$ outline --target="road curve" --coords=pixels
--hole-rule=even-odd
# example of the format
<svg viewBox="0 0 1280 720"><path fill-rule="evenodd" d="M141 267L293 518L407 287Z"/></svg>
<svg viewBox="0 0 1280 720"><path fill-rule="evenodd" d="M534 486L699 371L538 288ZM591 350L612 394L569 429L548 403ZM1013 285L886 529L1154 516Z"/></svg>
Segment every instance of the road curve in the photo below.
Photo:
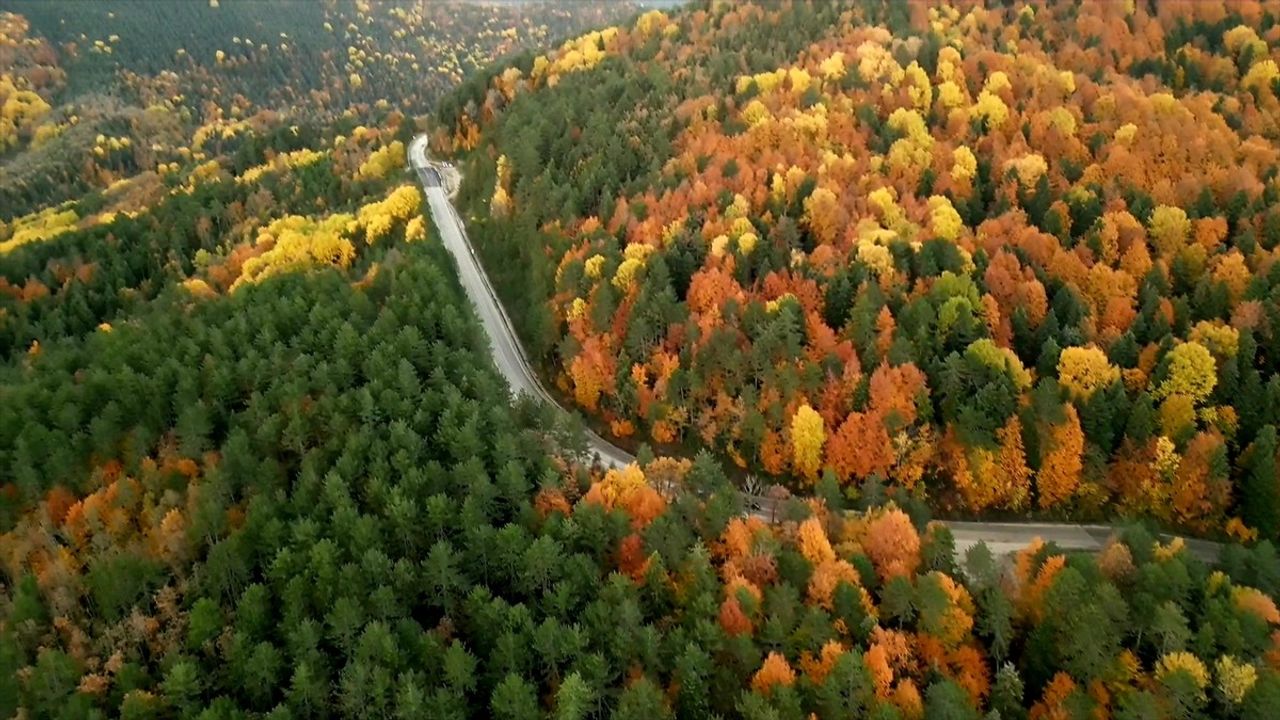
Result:
<svg viewBox="0 0 1280 720"><path fill-rule="evenodd" d="M427 138L420 134L411 143L408 150L409 161L423 188L433 219L446 248L455 259L461 283L483 325L491 346L493 361L515 395L524 393L558 407L558 403L543 387L524 354L513 328L467 237L465 227L446 191L447 165L431 161L426 154ZM954 535L957 554L961 555L970 547L983 541L997 557L1018 550L1037 538L1069 550L1100 551L1117 530L1111 526L1056 523L1015 523L944 521ZM635 457L587 429L588 447L606 467L623 467L635 461ZM1216 560L1220 546L1210 541L1187 540L1188 549L1195 555L1209 562ZM745 496L755 515L767 516L772 512L769 500L753 496Z"/></svg>
<svg viewBox="0 0 1280 720"><path fill-rule="evenodd" d="M426 138L418 135L409 147L410 162L423 188L427 202L443 243L455 260L460 281L482 324L490 343L494 363L507 382L513 394L527 394L558 407L557 402L545 389L525 357L512 326L467 238L465 228L445 190L442 172L425 156ZM635 461L634 457L587 429L588 447L606 467L623 467Z"/></svg>

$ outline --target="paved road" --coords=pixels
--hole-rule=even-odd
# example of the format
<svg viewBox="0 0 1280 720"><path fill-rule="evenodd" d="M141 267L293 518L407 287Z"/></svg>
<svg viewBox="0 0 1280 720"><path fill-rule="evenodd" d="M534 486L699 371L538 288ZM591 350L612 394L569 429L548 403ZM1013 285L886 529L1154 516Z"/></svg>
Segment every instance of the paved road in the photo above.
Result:
<svg viewBox="0 0 1280 720"><path fill-rule="evenodd" d="M527 394L557 406L557 402L544 388L525 357L509 319L497 297L466 236L465 227L446 193L440 172L427 160L425 153L426 139L420 135L410 145L409 157L423 187L427 201L445 247L454 256L462 286L473 304L489 339L494 362L514 394ZM635 457L587 430L589 448L607 467L623 467L635 461Z"/></svg>
<svg viewBox="0 0 1280 720"><path fill-rule="evenodd" d="M515 394L525 393L557 406L556 401L543 387L525 357L512 326L466 236L465 226L446 192L444 166L426 158L426 136L418 136L409 146L410 161L423 186L431 213L446 248L455 259L463 288L473 304L489 339L495 364ZM1049 523L1003 523L947 521L955 538L958 555L979 542L985 542L995 555L1007 554L1020 549L1037 537L1069 550L1099 551L1115 531L1111 526ZM588 430L588 447L606 467L622 467L634 462L635 457ZM1189 551L1210 562L1217 557L1218 544L1204 541L1188 541ZM762 517L771 514L772 503L767 499L747 495L748 506Z"/></svg>

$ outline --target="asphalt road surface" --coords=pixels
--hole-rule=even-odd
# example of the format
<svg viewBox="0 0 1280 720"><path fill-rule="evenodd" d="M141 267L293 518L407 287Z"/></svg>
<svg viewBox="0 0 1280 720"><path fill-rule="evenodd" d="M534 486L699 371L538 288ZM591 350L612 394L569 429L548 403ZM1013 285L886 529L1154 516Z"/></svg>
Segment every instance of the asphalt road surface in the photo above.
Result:
<svg viewBox="0 0 1280 720"><path fill-rule="evenodd" d="M462 285L481 321L489 341L494 362L514 394L527 394L558 407L554 398L545 390L525 357L512 325L496 295L466 236L465 227L445 191L440 174L425 157L425 137L419 135L410 146L411 162L423 186L428 205L445 247L454 257ZM636 460L633 456L587 430L589 448L606 467L625 467Z"/></svg>
<svg viewBox="0 0 1280 720"><path fill-rule="evenodd" d="M446 192L440 168L444 166L429 159L426 154L426 136L418 136L409 146L409 159L424 189L429 208L445 247L455 259L461 283L484 327L495 364L514 394L524 393L557 406L556 401L543 387L525 357L512 326L466 236L465 226ZM983 541L996 556L1015 552L1037 538L1069 550L1100 551L1116 530L1110 526L1056 523L1016 523L947 521L955 538L957 555ZM634 462L635 457L588 430L588 447L606 467L622 467ZM1215 561L1220 545L1207 541L1187 540L1189 551L1207 561ZM769 516L771 503L767 499L747 496L748 504L758 516Z"/></svg>

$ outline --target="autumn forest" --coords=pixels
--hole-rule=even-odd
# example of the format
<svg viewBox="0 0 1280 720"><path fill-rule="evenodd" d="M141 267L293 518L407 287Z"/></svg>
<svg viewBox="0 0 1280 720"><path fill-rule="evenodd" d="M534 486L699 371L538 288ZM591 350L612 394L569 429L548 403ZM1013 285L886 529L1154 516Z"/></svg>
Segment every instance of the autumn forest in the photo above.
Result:
<svg viewBox="0 0 1280 720"><path fill-rule="evenodd" d="M0 718L307 718L1069 720L1271 719L1280 708L1280 0L692 0L686 3L295 0L0 1ZM442 228L407 149L420 136L461 174L453 204L534 370L557 402L511 396ZM958 544L957 521L1088 524L1101 549L1085 552L1048 541ZM597 434L636 456L614 468L589 451Z"/></svg>

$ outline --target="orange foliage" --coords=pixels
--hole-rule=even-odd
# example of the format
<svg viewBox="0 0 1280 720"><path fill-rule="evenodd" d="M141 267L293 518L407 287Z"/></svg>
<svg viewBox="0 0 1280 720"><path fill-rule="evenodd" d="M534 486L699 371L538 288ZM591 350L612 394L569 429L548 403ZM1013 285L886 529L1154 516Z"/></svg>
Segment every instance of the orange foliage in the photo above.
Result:
<svg viewBox="0 0 1280 720"><path fill-rule="evenodd" d="M865 590L860 587L860 579L856 570L851 564L843 560L830 560L819 563L813 570L808 587L808 597L811 602L828 610L832 609L835 590L843 582L852 585L860 591L864 608L870 613L870 600Z"/></svg>
<svg viewBox="0 0 1280 720"><path fill-rule="evenodd" d="M563 492L557 488L542 488L535 497L534 506L540 517L545 518L555 512L567 516L571 514L571 507Z"/></svg>
<svg viewBox="0 0 1280 720"><path fill-rule="evenodd" d="M878 414L853 412L848 415L835 433L828 439L826 451L828 463L842 481L862 480L873 474L884 476L893 465L894 459L892 444L884 425Z"/></svg>
<svg viewBox="0 0 1280 720"><path fill-rule="evenodd" d="M1068 698L1076 688L1076 682L1066 672L1057 672L1044 690L1041 700L1031 707L1029 716L1030 720L1070 720L1073 716L1065 704Z"/></svg>
<svg viewBox="0 0 1280 720"><path fill-rule="evenodd" d="M897 683L891 700L901 713L905 720L921 720L924 716L924 710L922 697L914 681L909 678L904 678Z"/></svg>
<svg viewBox="0 0 1280 720"><path fill-rule="evenodd" d="M584 502L600 505L608 509L621 509L631 517L633 528L640 529L646 526L666 510L666 501L654 488L647 483L644 475L638 466L633 464L621 469L610 469L602 480L593 484L583 499Z"/></svg>
<svg viewBox="0 0 1280 720"><path fill-rule="evenodd" d="M978 649L970 645L963 645L952 651L948 659L952 677L969 695L975 706L980 706L990 689L990 675L986 660Z"/></svg>
<svg viewBox="0 0 1280 720"><path fill-rule="evenodd" d="M1084 446L1084 437L1075 408L1071 405L1066 405L1066 420L1050 430L1048 448L1039 471L1036 484L1040 508L1046 509L1059 506L1067 502L1074 494L1080 482L1080 473L1083 466L1082 457Z"/></svg>
<svg viewBox="0 0 1280 720"><path fill-rule="evenodd" d="M801 670L813 683L819 685L823 683L839 659L847 650L846 646L835 640L828 640L822 647L817 658L807 651L803 652L799 662Z"/></svg>
<svg viewBox="0 0 1280 720"><path fill-rule="evenodd" d="M782 655L772 651L766 658L764 662L752 679L751 685L752 689L765 695L769 695L776 686L790 686L794 684L796 678L795 673Z"/></svg>
<svg viewBox="0 0 1280 720"><path fill-rule="evenodd" d="M618 569L638 582L643 579L649 565L648 557L645 552L644 541L643 537L636 533L632 533L624 538L620 544L618 554Z"/></svg>
<svg viewBox="0 0 1280 720"><path fill-rule="evenodd" d="M860 543L875 567L883 583L896 576L912 577L919 564L920 538L909 517L898 508L891 508L877 514L868 521Z"/></svg>
<svg viewBox="0 0 1280 720"><path fill-rule="evenodd" d="M801 553L808 561L816 566L836 560L836 556L820 520L816 517L810 517L801 523L797 531L797 544Z"/></svg>
<svg viewBox="0 0 1280 720"><path fill-rule="evenodd" d="M894 678L893 670L889 665L888 656L884 647L873 642L864 655L864 661L870 674L877 697L884 698L888 697L891 685Z"/></svg>
<svg viewBox="0 0 1280 720"><path fill-rule="evenodd" d="M720 607L718 621L725 633L731 636L751 635L754 631L754 627L752 622L743 611L736 596L730 596L723 601Z"/></svg>

